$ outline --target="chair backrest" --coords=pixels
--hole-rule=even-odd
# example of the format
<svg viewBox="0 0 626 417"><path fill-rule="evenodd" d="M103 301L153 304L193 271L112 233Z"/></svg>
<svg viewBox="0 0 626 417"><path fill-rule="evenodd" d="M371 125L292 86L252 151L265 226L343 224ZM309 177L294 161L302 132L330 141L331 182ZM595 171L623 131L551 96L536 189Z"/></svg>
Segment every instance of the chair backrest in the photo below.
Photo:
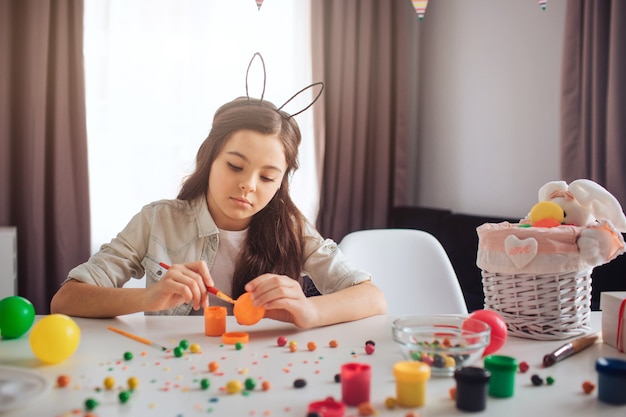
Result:
<svg viewBox="0 0 626 417"><path fill-rule="evenodd" d="M339 244L339 248L347 256L354 266L370 273L374 282L386 295L389 315L435 314L468 314L467 308L459 282L448 256L440 242L432 235L424 231L413 229L372 229L352 232L344 237Z"/></svg>

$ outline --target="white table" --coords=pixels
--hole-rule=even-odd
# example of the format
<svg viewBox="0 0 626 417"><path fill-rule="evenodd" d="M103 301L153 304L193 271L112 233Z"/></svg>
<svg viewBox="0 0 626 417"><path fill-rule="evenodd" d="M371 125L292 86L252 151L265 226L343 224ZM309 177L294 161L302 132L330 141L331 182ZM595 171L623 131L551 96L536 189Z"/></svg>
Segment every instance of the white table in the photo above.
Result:
<svg viewBox="0 0 626 417"><path fill-rule="evenodd" d="M110 320L76 319L82 333L80 346L73 356L58 365L43 365L31 352L27 335L18 339L0 341L0 364L30 369L46 378L52 385L45 394L29 404L0 414L7 417L28 416L73 416L74 410L82 410L86 399L95 398L100 404L93 412L98 416L277 416L306 416L308 403L329 397L341 399L341 385L333 380L344 362L362 362L372 365L372 384L371 401L381 416L404 416L412 409L400 408L389 410L384 407L385 398L395 395L395 383L392 372L392 365L403 358L391 338L391 317L379 316L355 322L301 332L291 325L265 319L251 327L238 326L229 316L227 331L244 331L250 334L250 342L239 351L232 345L223 345L220 338L205 337L203 317L148 317L133 315ZM596 358L602 356L626 358L615 349L601 342L549 368L541 368L542 357L561 345L565 341L535 341L510 337L500 352L531 364L528 373L517 373L515 395L507 399L487 398L487 410L472 415L485 416L625 416L626 406L608 405L597 401L597 389L590 395L583 394L581 386L585 380L598 381L594 366ZM449 389L455 385L454 378L436 378L428 381L426 405L415 410L422 416L467 415L455 408L455 403L449 396ZM108 324L126 330L168 347L174 347L183 339L202 345L202 353L188 353L179 358L108 330ZM227 381L254 378L257 382L257 388L247 394L227 394L224 390ZM119 403L118 394L132 375L140 379L140 386L125 404ZM553 385L532 386L530 378L535 372L543 377L551 376L556 380ZM275 343L279 335L298 342L299 350L294 352ZM118 386L112 391L102 389L105 376L114 376ZM56 387L56 378L62 374L71 376L70 386L63 388ZM365 354L364 345L367 340L376 341L376 351L371 355ZM219 374L210 374L207 364L212 361L220 363ZM293 388L293 381L302 377L308 382L305 388ZM593 329L600 329L600 312L593 312ZM199 380L210 378L211 388L202 391ZM262 379L271 382L271 389L263 392L260 387ZM318 347L314 352L306 349L308 341L314 341ZM356 408L348 407L345 416L358 416ZM334 338L340 344L337 348L330 348L327 343ZM128 351L134 354L133 360L125 361L122 356Z"/></svg>

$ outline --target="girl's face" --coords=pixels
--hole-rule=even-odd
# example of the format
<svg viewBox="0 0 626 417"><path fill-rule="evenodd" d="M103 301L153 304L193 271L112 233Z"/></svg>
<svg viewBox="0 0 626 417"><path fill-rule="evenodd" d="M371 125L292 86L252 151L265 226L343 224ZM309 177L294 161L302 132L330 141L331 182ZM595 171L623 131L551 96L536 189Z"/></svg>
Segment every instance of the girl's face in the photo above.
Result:
<svg viewBox="0 0 626 417"><path fill-rule="evenodd" d="M238 130L226 142L223 148L212 163L208 182L207 201L209 210L218 227L227 230L244 230L249 224L252 216L264 208L268 204L280 187L287 168L283 145L278 137L249 130Z"/></svg>

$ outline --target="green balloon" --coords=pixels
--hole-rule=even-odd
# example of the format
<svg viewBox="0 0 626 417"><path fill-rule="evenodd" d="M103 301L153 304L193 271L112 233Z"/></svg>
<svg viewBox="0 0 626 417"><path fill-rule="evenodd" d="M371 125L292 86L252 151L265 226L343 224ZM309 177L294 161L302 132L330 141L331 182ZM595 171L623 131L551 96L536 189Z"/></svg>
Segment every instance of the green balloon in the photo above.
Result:
<svg viewBox="0 0 626 417"><path fill-rule="evenodd" d="M18 338L26 333L32 327L35 317L35 310L33 305L30 301L23 297L17 296L10 296L0 300L0 336L4 339L13 339Z"/></svg>

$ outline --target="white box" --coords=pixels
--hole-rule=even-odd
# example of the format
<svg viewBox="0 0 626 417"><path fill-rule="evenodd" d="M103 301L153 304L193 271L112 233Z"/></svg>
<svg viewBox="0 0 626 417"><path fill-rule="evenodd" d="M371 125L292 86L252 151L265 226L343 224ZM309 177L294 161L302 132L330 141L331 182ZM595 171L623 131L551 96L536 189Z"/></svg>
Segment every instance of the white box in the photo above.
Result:
<svg viewBox="0 0 626 417"><path fill-rule="evenodd" d="M601 292L600 305L602 312L602 334L603 342L623 352L626 348L626 291ZM618 332L621 328L621 340L618 340Z"/></svg>

